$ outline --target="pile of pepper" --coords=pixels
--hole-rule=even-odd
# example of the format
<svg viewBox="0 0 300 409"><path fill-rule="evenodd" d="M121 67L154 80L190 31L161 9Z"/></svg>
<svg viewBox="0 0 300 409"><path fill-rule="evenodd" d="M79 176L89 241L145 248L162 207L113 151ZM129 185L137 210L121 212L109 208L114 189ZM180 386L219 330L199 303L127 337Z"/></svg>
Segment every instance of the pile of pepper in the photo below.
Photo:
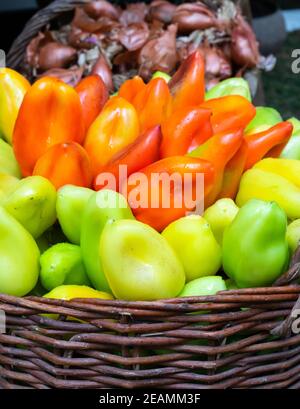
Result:
<svg viewBox="0 0 300 409"><path fill-rule="evenodd" d="M138 74L147 82L155 71L160 70L172 75L180 63L196 50L200 51L205 58L206 68L206 82L209 89L220 81L235 75L240 76L248 69L256 67L260 61L257 42L251 27L244 18L235 2L228 0L200 1L183 3L176 5L166 0L155 0L149 3L140 2L127 4L125 9L104 0L97 0L76 8L72 21L67 25L63 19L63 26L57 29L57 25L40 32L28 45L26 53L25 70L29 77L35 79L41 76L55 76L73 85L77 84L84 75L97 74L102 76L109 90L117 89L124 80Z"/></svg>
<svg viewBox="0 0 300 409"><path fill-rule="evenodd" d="M156 73L147 84L138 75L124 82L116 95L111 96L102 78L96 75L85 78L74 88L57 79L45 77L31 85L17 72L5 68L0 70L0 189L0 292L20 296L31 293L67 299L78 297L98 297L134 300L149 300L182 296L213 294L227 288L264 286L272 284L286 269L291 255L298 245L300 237L300 121L293 119L284 122L279 113L269 107L253 107L247 82L242 79L227 79L205 93L205 66L201 52L191 53L171 79L166 73ZM204 214L187 215L197 207L178 200L188 192L194 197L199 184L198 174L203 175ZM154 207L149 200L142 204L134 193L136 187L132 181L138 176L143 175L138 187L140 195L152 198L156 194L159 200ZM153 181L152 176L175 175L182 177L172 187ZM190 178L188 184L181 184L187 174ZM163 206L167 197L169 206Z"/></svg>

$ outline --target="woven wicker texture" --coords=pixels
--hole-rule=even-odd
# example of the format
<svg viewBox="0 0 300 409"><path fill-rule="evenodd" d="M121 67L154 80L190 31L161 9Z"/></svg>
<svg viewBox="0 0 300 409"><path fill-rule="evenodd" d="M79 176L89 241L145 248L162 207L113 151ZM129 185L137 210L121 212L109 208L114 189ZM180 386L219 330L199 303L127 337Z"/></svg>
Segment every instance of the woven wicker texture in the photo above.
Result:
<svg viewBox="0 0 300 409"><path fill-rule="evenodd" d="M298 388L300 384L300 335L291 331L291 309L299 307L296 302L300 293L300 286L291 286L228 291L215 296L168 300L155 302L135 302L96 300L80 300L66 301L35 298L18 298L0 295L0 308L6 312L7 330L5 334L0 334L0 385L4 388L26 387L43 388L100 388L107 387L130 388L148 387L199 388ZM61 315L46 316L41 313Z"/></svg>

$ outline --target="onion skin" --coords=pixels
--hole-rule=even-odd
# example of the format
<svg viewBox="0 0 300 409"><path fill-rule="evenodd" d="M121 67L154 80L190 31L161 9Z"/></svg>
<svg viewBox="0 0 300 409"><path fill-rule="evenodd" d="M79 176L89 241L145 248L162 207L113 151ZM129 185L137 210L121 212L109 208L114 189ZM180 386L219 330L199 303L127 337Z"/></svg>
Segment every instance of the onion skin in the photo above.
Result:
<svg viewBox="0 0 300 409"><path fill-rule="evenodd" d="M243 67L252 68L258 64L259 60L259 53L258 44L254 33L251 27L245 20L241 14L238 14L235 21L235 24L232 31L232 40L231 53L233 61L238 65Z"/></svg>
<svg viewBox="0 0 300 409"><path fill-rule="evenodd" d="M216 17L214 13L207 7L203 4L196 4L184 3L178 6L173 16L172 22L177 24L179 32L189 33L195 30L203 30L209 28L218 26L218 22Z"/></svg>
<svg viewBox="0 0 300 409"><path fill-rule="evenodd" d="M177 7L173 4L165 0L155 0L150 4L149 15L150 20L157 20L167 24L171 23L174 14Z"/></svg>
<svg viewBox="0 0 300 409"><path fill-rule="evenodd" d="M39 69L43 71L49 70L55 68L65 68L76 59L77 53L76 49L72 47L68 46L55 42L50 42L41 48L39 52L38 65Z"/></svg>
<svg viewBox="0 0 300 409"><path fill-rule="evenodd" d="M93 67L91 73L91 75L96 75L100 76L110 93L114 88L112 76L112 72L110 67L107 62L105 57L102 55L96 62Z"/></svg>
<svg viewBox="0 0 300 409"><path fill-rule="evenodd" d="M110 3L104 0L97 0L89 3L84 6L84 11L91 17L95 19L99 19L98 18L103 16L108 17L114 20L118 20L119 16L120 18L120 10Z"/></svg>
<svg viewBox="0 0 300 409"><path fill-rule="evenodd" d="M69 85L73 87L75 87L80 81L83 75L83 68L82 68L76 66L66 69L58 68L54 68L50 70L46 71L37 78L48 77L53 77L59 79Z"/></svg>

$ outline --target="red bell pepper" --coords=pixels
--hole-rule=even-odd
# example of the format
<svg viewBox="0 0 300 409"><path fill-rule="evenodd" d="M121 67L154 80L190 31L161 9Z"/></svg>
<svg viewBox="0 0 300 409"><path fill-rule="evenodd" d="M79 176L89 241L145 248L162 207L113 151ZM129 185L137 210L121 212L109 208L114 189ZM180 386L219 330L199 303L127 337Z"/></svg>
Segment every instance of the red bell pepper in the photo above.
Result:
<svg viewBox="0 0 300 409"><path fill-rule="evenodd" d="M33 84L26 94L22 103L17 119L14 130L13 139L13 145L15 154L21 168L23 176L30 176L38 159L46 152L49 147L58 143L71 142L71 141L82 143L85 135L85 129L81 103L79 97L74 88L55 78L44 77Z"/></svg>
<svg viewBox="0 0 300 409"><path fill-rule="evenodd" d="M246 127L254 117L256 113L255 107L245 98L241 96L237 95L229 95L231 96L226 96L209 100L201 104L201 108L210 109L212 113L211 121L214 133L229 132L239 129L245 129Z"/></svg>
<svg viewBox="0 0 300 409"><path fill-rule="evenodd" d="M245 166L245 170L250 169L253 165L264 157L269 156L274 157L278 157L285 146L289 140L292 134L293 130L293 126L290 122L286 121L287 122L282 122L264 131L255 134L245 135L245 139L247 143L248 147L248 151L247 158Z"/></svg>
<svg viewBox="0 0 300 409"><path fill-rule="evenodd" d="M163 158L171 156L184 155L188 152L189 148L195 144L199 145L204 142L210 137L212 136L212 130L210 122L211 111L197 107L185 107L178 111L173 111L170 117L165 120L162 124L162 129L163 139L161 147L161 157Z"/></svg>
<svg viewBox="0 0 300 409"><path fill-rule="evenodd" d="M99 114L107 101L109 96L108 90L103 81L98 75L92 75L85 78L77 85L75 89L79 96L82 106L84 123L87 130Z"/></svg>
<svg viewBox="0 0 300 409"><path fill-rule="evenodd" d="M219 133L210 138L207 142L197 148L189 154L190 156L208 160L214 165L216 173L216 177L214 185L211 191L205 199L205 207L207 207L214 203L220 192L221 191L224 171L226 165L233 157L240 147L243 141L243 130L239 129L229 133L227 132Z"/></svg>
<svg viewBox="0 0 300 409"><path fill-rule="evenodd" d="M126 173L125 178L145 167L151 164L159 159L159 150L162 136L161 135L161 131L159 126L155 126L142 134L136 140L114 156L112 158L106 166L104 166L100 174L96 178L94 185L95 190L99 190L105 187L105 178L103 178L103 173L108 173L114 176L116 183L116 189L118 192L120 187L125 180L122 177L120 165L126 166Z"/></svg>
<svg viewBox="0 0 300 409"><path fill-rule="evenodd" d="M179 68L173 76L169 83L169 87L173 98L173 110L176 111L185 107L199 105L204 101L205 89L205 65L203 57L199 51L195 51L181 64Z"/></svg>
<svg viewBox="0 0 300 409"><path fill-rule="evenodd" d="M222 188L218 196L218 199L224 198L228 198L235 199L236 195L238 191L240 180L244 171L245 165L247 159L248 149L248 145L244 139L239 149L225 167L224 173L223 177Z"/></svg>
<svg viewBox="0 0 300 409"><path fill-rule="evenodd" d="M163 159L148 166L136 173L132 174L122 186L121 191L128 201L136 218L140 221L148 224L159 231L161 231L168 225L175 220L186 215L191 211L194 211L198 204L203 201L212 188L214 183L215 173L214 166L208 161L201 159L182 156L176 156ZM201 188L200 177L204 182L203 191Z"/></svg>
<svg viewBox="0 0 300 409"><path fill-rule="evenodd" d="M49 148L44 155L41 156L37 162L34 169L33 174L42 176L50 180L54 186L58 189L62 186L69 184L84 187L90 187L92 180L92 175L90 163L88 156L84 149L79 144L72 142L68 143L64 143L55 145Z"/></svg>

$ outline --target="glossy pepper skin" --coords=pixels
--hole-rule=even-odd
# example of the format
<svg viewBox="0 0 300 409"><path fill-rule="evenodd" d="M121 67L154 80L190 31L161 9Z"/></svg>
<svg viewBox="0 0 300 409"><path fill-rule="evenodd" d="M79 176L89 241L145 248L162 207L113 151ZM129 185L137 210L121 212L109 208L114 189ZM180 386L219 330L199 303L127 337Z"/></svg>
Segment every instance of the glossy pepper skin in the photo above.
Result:
<svg viewBox="0 0 300 409"><path fill-rule="evenodd" d="M30 84L27 79L17 72L8 68L0 68L0 134L7 142L11 144L12 142L13 131L20 107L26 93L30 88Z"/></svg>
<svg viewBox="0 0 300 409"><path fill-rule="evenodd" d="M116 182L113 190L119 191L120 187L127 177L134 173L158 160L160 152L160 146L162 138L161 131L159 126L151 128L140 135L135 141L113 156L107 165L103 167L102 172L96 177L94 185L95 190L97 191L105 187L106 183L103 173L108 173L114 176ZM121 167L126 167L126 172L123 178L122 174Z"/></svg>
<svg viewBox="0 0 300 409"><path fill-rule="evenodd" d="M218 98L225 96L234 95L239 95L245 98L250 102L252 101L250 88L248 83L245 79L236 77L237 78L229 78L224 80L220 82L209 90L205 95L205 99L206 101L211 99Z"/></svg>
<svg viewBox="0 0 300 409"><path fill-rule="evenodd" d="M239 288L266 286L271 285L284 271L287 265L289 257L288 246L286 240L287 219L283 210L274 202L266 202L261 200L253 199L241 208L238 214L232 223L225 231L223 241L223 268L227 275L236 283Z"/></svg>
<svg viewBox="0 0 300 409"><path fill-rule="evenodd" d="M247 203L251 199L255 198L263 200L276 202L286 213L289 219L293 220L300 218L300 189L294 184L287 179L277 174L254 168L245 172L241 180L239 191L236 200L237 205L240 207Z"/></svg>
<svg viewBox="0 0 300 409"><path fill-rule="evenodd" d="M258 162L253 168L258 169L276 174L285 178L295 185L300 189L300 161L293 159L270 158L266 158Z"/></svg>
<svg viewBox="0 0 300 409"><path fill-rule="evenodd" d="M90 197L82 216L81 231L80 244L82 252L83 261L89 278L93 285L96 289L110 292L110 288L103 271L99 250L100 241L103 230L106 224L109 220L128 219L132 219L134 218L125 198L121 195L111 190L101 190Z"/></svg>
<svg viewBox="0 0 300 409"><path fill-rule="evenodd" d="M12 147L7 143L4 140L0 139L0 174L5 174L13 176L19 178L21 177L21 174L18 162L16 160Z"/></svg>
<svg viewBox="0 0 300 409"><path fill-rule="evenodd" d="M228 198L223 198L225 199L220 199L216 201L213 205L206 209L203 215L204 219L207 220L216 239L219 244L222 245L223 238L224 232L226 227L229 226L236 216L239 210L234 201Z"/></svg>
<svg viewBox="0 0 300 409"><path fill-rule="evenodd" d="M70 285L85 285L90 286L90 282L86 274L82 259L81 251L80 247L69 243L58 243L47 250L41 255L40 260L41 269L40 276L41 283L44 288L49 291L63 284Z"/></svg>
<svg viewBox="0 0 300 409"><path fill-rule="evenodd" d="M173 111L176 111L188 106L195 106L200 104L204 101L205 87L205 65L203 57L199 51L195 51L182 63L168 84L173 98Z"/></svg>
<svg viewBox="0 0 300 409"><path fill-rule="evenodd" d="M248 153L248 147L247 143L244 139L241 145L235 154L225 166L223 178L221 191L218 195L218 199L227 198L235 199L239 186L240 180L244 171Z"/></svg>
<svg viewBox="0 0 300 409"><path fill-rule="evenodd" d="M260 106L256 108L256 115L248 125L245 130L245 134L248 135L256 133L262 132L274 126L283 121L281 116L278 111L273 108L269 107Z"/></svg>
<svg viewBox="0 0 300 409"><path fill-rule="evenodd" d="M96 118L100 113L102 109L107 101L109 97L108 90L101 77L97 75L90 75L79 82L75 89L79 96L81 102L83 114L83 122L84 120L86 130L88 130L91 125Z"/></svg>
<svg viewBox="0 0 300 409"><path fill-rule="evenodd" d="M185 155L195 140L198 146L212 136L212 128L210 123L211 111L197 107L184 107L178 111L174 111L162 124L161 128L162 130L163 138L160 152L161 158L171 157L172 156Z"/></svg>
<svg viewBox="0 0 300 409"><path fill-rule="evenodd" d="M98 291L92 288L87 286L77 285L62 285L55 288L48 293L43 296L45 298L55 299L68 300L84 298L98 298L107 300L111 300L113 299L112 295L104 292Z"/></svg>
<svg viewBox="0 0 300 409"><path fill-rule="evenodd" d="M254 134L244 136L248 146L247 161L246 159L245 170L250 168L257 162L266 156L274 157L278 157L285 146L288 142L292 134L293 128L292 124L287 121L286 122L282 122L270 128L265 131Z"/></svg>
<svg viewBox="0 0 300 409"><path fill-rule="evenodd" d="M80 239L82 218L85 207L89 199L94 194L93 190L87 188L70 185L65 185L57 191L56 211L58 220L63 232L69 241L74 244L80 244Z"/></svg>
<svg viewBox="0 0 300 409"><path fill-rule="evenodd" d="M124 300L133 300L146 301L167 298L172 298L177 296L184 286L185 278L183 267L180 261L166 239L151 227L135 220L112 220L105 225L100 243L100 253L104 271L112 291L116 298Z"/></svg>
<svg viewBox="0 0 300 409"><path fill-rule="evenodd" d="M202 217L198 215L191 215L179 219L173 222L162 231L162 236L165 237L168 242L174 250L181 262L184 268L186 278L186 282L188 282L201 277L215 275L221 266L221 248L215 238L208 222Z"/></svg>
<svg viewBox="0 0 300 409"><path fill-rule="evenodd" d="M25 96L19 112L14 131L13 140L14 151L17 159L20 165L23 176L28 176L32 174L35 165L38 159L46 152L48 148L56 144L61 143L74 141L80 144L84 141L85 131L81 103L78 95L72 87L57 79L48 77L44 77L33 84Z"/></svg>
<svg viewBox="0 0 300 409"><path fill-rule="evenodd" d="M63 186L69 184L85 187L90 187L92 182L92 171L89 158L86 152L82 146L74 142L66 142L68 143L57 144L50 147L37 161L33 171L33 175L39 175L44 177L51 181L52 184L58 189Z"/></svg>
<svg viewBox="0 0 300 409"><path fill-rule="evenodd" d="M53 185L46 179L40 176L32 176L21 180L17 183L12 191L7 195L1 205L35 238L37 238L49 228L53 225L56 219L56 191Z"/></svg>
<svg viewBox="0 0 300 409"><path fill-rule="evenodd" d="M171 104L172 100L170 92L167 83L161 78L157 78L151 80L136 96L133 101L133 104L138 114L141 130L143 132L153 127L153 126L160 125L169 115L171 111Z"/></svg>
<svg viewBox="0 0 300 409"><path fill-rule="evenodd" d="M38 280L39 270L39 258L40 254L37 244L25 228L12 216L4 208L0 206L0 235L1 239L0 248L0 293L21 297L29 293L35 286Z"/></svg>
<svg viewBox="0 0 300 409"><path fill-rule="evenodd" d="M182 156L177 156L160 160L139 171L141 172L136 179L136 174L132 174L122 186L121 191L128 200L130 206L136 218L140 221L149 225L159 231L161 231L168 225L175 220L186 215L189 212L194 211L198 204L196 201L203 202L213 186L215 178L215 170L213 165L208 161L201 159ZM167 179L167 183L160 183L159 179L163 180ZM202 180L204 181L203 191L200 189ZM152 204L153 197L155 201L154 207ZM169 184L168 179L172 181ZM143 198L141 202L139 198Z"/></svg>
<svg viewBox="0 0 300 409"><path fill-rule="evenodd" d="M243 133L241 129L230 133L226 132L217 134L212 137L205 143L197 148L189 154L189 156L204 159L212 163L216 172L216 177L213 188L206 198L205 203L206 208L213 204L221 191L225 166L231 160L242 144L243 138Z"/></svg>
<svg viewBox="0 0 300 409"><path fill-rule="evenodd" d="M255 116L256 110L254 106L245 98L239 95L230 95L205 101L201 106L202 108L209 109L212 111L211 123L213 128L214 133L229 132L239 129L244 129Z"/></svg>
<svg viewBox="0 0 300 409"><path fill-rule="evenodd" d="M292 118L288 120L293 126L293 132L291 137L287 144L280 155L281 158L291 159L295 159L300 160L300 122L297 118Z"/></svg>
<svg viewBox="0 0 300 409"><path fill-rule="evenodd" d="M84 146L87 152L91 162L93 175L95 177L100 173L103 167L110 161L112 157L134 141L139 136L140 132L139 120L135 108L123 98L117 96L112 98L107 102L102 111L90 127L88 131Z"/></svg>
<svg viewBox="0 0 300 409"><path fill-rule="evenodd" d="M146 85L141 77L137 76L132 77L134 78L125 81L121 86L118 93L118 96L123 98L127 100L128 102L132 104L134 100L137 95L138 94L145 89Z"/></svg>

